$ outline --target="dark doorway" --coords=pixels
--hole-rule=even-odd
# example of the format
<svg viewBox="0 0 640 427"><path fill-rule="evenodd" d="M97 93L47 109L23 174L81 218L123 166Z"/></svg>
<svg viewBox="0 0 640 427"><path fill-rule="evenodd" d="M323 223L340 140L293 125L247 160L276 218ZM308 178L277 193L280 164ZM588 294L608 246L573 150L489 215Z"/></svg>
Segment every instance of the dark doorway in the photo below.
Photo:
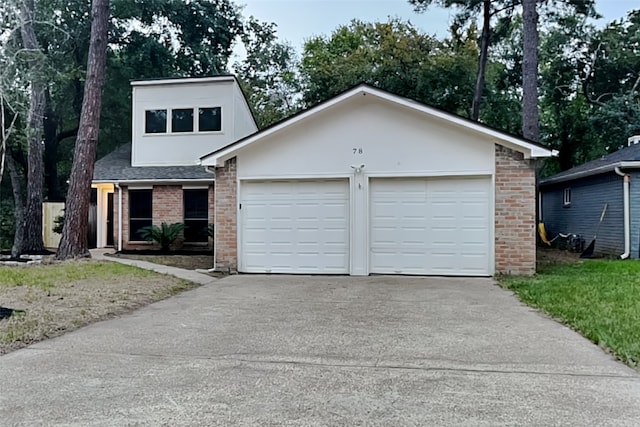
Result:
<svg viewBox="0 0 640 427"><path fill-rule="evenodd" d="M114 193L107 193L107 219L106 234L107 232L106 241L106 246L114 247L114 224L113 220L114 212L114 206L113 199Z"/></svg>

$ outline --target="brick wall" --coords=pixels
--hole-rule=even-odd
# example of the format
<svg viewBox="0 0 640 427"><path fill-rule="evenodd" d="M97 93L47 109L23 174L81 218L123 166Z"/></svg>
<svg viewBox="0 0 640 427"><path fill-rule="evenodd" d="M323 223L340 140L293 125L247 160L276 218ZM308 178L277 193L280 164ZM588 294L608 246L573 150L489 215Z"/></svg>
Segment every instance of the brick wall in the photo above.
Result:
<svg viewBox="0 0 640 427"><path fill-rule="evenodd" d="M237 271L237 185L236 158L228 160L223 167L216 168L215 191L216 198L215 215L215 267L220 270L231 271Z"/></svg>
<svg viewBox="0 0 640 427"><path fill-rule="evenodd" d="M495 205L495 263L496 273L529 275L535 273L536 263L536 231L535 216L536 202L535 167L532 161L525 160L522 154L496 144Z"/></svg>
<svg viewBox="0 0 640 427"><path fill-rule="evenodd" d="M152 213L153 225L159 226L164 222L169 224L184 221L183 190L182 185L157 185L153 187L152 202ZM159 249L158 245L139 241L129 242L129 195L127 186L122 186L123 195L122 200L122 215L123 221L122 228L123 234L122 233L123 250L129 250ZM118 218L118 189L114 193L114 210L113 214L114 226L114 243L117 248L118 242L118 231L119 227ZM173 246L177 249L185 249L204 250L213 248L213 240L209 238L209 244L206 246L196 244L192 245L188 244L183 246L179 241ZM213 224L214 218L214 190L213 186L209 186L209 222Z"/></svg>

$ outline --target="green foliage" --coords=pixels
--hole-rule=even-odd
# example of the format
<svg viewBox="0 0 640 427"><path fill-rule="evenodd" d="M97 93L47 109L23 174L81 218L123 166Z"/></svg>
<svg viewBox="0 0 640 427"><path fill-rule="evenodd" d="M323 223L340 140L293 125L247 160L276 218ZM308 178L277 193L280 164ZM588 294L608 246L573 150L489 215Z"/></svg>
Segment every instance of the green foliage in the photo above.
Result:
<svg viewBox="0 0 640 427"><path fill-rule="evenodd" d="M253 111L258 127L262 129L292 114L300 108L299 101L300 86L297 73L298 61L294 50L289 44L278 42L275 24L262 23L251 17L245 22L244 31L239 38L247 53L245 60L233 64L233 69L240 81L244 92Z"/></svg>
<svg viewBox="0 0 640 427"><path fill-rule="evenodd" d="M52 227L52 231L57 234L62 234L64 223L64 217L63 215L59 215L53 220L54 226Z"/></svg>
<svg viewBox="0 0 640 427"><path fill-rule="evenodd" d="M543 270L536 277L504 277L500 279L501 284L512 290L526 303L538 308L572 327L597 344L610 350L626 363L636 368L640 367L640 330L637 326L640 322L640 263L633 261L614 261L595 260L569 265L552 265Z"/></svg>
<svg viewBox="0 0 640 427"><path fill-rule="evenodd" d="M303 100L306 105L311 105L326 99L360 82L366 82L407 97L432 104L453 112L465 114L471 102L475 80L475 70L477 62L477 47L474 40L476 34L468 33L460 34L458 39L441 42L434 37L421 32L408 22L393 19L385 23L366 23L354 21L335 30L330 37L317 36L309 40L305 45L301 66L301 77L304 87Z"/></svg>
<svg viewBox="0 0 640 427"><path fill-rule="evenodd" d="M160 227L153 225L142 228L139 233L144 240L157 243L161 246L161 250L164 252L170 251L171 246L180 236L185 227L184 223L176 223L168 224L163 221Z"/></svg>
<svg viewBox="0 0 640 427"><path fill-rule="evenodd" d="M15 230L15 225L14 223L15 219L13 213L13 204L8 200L3 197L0 201L0 250L7 250L12 247ZM5 182L1 185L5 188ZM8 191L2 193L10 194Z"/></svg>

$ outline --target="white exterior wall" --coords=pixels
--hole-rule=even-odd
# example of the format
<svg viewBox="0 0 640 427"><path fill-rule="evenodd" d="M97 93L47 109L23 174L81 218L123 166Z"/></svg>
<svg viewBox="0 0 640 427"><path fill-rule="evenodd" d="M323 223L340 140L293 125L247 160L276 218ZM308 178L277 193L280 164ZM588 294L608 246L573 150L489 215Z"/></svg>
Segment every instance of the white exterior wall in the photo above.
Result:
<svg viewBox="0 0 640 427"><path fill-rule="evenodd" d="M228 144L251 133L255 132L256 128L242 95L237 96L239 89L232 77L213 81L207 79L169 82L165 81L153 82L137 82L133 84L132 129L133 135L132 166L180 166L195 165L201 156ZM220 132L170 133L171 114L169 109L194 108L194 127L197 126L197 107L221 107L222 124ZM145 134L145 110L168 109L167 120L168 132L163 134Z"/></svg>
<svg viewBox="0 0 640 427"><path fill-rule="evenodd" d="M234 113L233 117L234 123L234 138L231 142L241 139L257 131L258 130L256 126L250 109L246 102L242 91L238 85L234 85ZM216 146L216 148L212 148L209 152L213 151L220 147Z"/></svg>
<svg viewBox="0 0 640 427"><path fill-rule="evenodd" d="M423 114L382 101L359 97L297 123L281 132L269 136L238 153L238 179L302 177L321 177L353 175L352 166L365 165L362 172L367 176L435 176L458 175L493 175L495 168L494 142L483 136L435 118L427 118Z"/></svg>

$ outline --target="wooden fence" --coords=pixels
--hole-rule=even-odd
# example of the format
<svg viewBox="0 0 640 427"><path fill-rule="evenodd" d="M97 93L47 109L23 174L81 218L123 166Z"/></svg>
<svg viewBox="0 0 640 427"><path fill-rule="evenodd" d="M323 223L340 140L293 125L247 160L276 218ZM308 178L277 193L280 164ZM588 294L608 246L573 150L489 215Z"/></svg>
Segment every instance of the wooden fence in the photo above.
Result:
<svg viewBox="0 0 640 427"><path fill-rule="evenodd" d="M57 249L60 242L61 235L53 232L54 222L56 217L64 215L64 210L65 204L62 202L45 202L43 205L43 239L45 247L51 249ZM90 206L89 215L88 237L89 247L92 248L96 246L97 226L97 205L92 203Z"/></svg>

